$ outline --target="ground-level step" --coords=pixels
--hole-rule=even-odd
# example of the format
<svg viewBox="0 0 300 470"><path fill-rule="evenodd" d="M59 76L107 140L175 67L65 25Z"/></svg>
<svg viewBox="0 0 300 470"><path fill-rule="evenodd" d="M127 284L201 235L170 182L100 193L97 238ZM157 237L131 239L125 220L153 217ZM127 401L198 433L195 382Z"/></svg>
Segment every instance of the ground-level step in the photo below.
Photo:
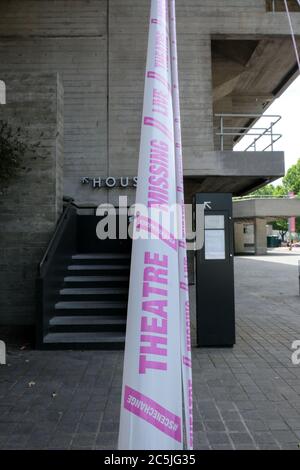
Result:
<svg viewBox="0 0 300 470"><path fill-rule="evenodd" d="M48 333L44 338L43 344L45 348L50 349L123 349L125 342L125 332L88 332L90 333L82 332L68 333Z"/></svg>

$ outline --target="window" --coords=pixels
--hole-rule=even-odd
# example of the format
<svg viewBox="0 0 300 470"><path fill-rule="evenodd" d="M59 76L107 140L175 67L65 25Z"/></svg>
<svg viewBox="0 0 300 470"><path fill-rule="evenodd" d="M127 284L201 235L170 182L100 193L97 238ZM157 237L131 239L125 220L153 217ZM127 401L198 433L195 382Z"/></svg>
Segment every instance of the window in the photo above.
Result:
<svg viewBox="0 0 300 470"><path fill-rule="evenodd" d="M223 260L226 258L225 251L225 219L223 215L210 215L205 217L205 260Z"/></svg>

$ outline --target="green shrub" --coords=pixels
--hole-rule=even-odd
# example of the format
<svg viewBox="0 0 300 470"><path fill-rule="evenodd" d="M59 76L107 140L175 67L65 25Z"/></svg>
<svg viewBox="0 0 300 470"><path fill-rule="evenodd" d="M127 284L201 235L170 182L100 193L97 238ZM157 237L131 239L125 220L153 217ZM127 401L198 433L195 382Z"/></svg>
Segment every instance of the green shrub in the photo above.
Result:
<svg viewBox="0 0 300 470"><path fill-rule="evenodd" d="M21 131L20 127L15 130L6 122L0 120L0 192L8 184L10 179L17 174L19 168L20 168L22 159L28 147L22 140L21 135Z"/></svg>

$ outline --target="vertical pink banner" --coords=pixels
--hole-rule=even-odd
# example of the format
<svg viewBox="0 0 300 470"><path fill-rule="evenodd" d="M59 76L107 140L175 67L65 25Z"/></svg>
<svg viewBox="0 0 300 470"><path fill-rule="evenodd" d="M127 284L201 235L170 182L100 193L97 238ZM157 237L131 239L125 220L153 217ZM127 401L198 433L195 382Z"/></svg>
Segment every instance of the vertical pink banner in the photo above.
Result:
<svg viewBox="0 0 300 470"><path fill-rule="evenodd" d="M175 0L169 0L170 18L171 67L172 69L172 89L174 120L175 156L176 171L177 191L177 203L181 212L181 220L179 248L178 256L179 268L180 292L181 339L181 347L182 359L181 364L182 370L183 390L185 421L187 449L193 450L193 403L192 380L192 365L191 348L190 325L190 311L188 281L188 266L186 244L185 209L184 198L183 161L182 146L181 121L179 86L177 41L176 14L176 9Z"/></svg>
<svg viewBox="0 0 300 470"><path fill-rule="evenodd" d="M290 217L288 223L289 221L289 229L290 235L296 232L296 217ZM290 199L296 198L294 192L289 192L288 195Z"/></svg>
<svg viewBox="0 0 300 470"><path fill-rule="evenodd" d="M173 105L171 89L171 74L168 0L152 0L150 20L141 135L136 200L137 210L134 217L135 221L134 225L128 308L119 435L118 448L124 450L183 450L182 395L182 352L180 347L181 323L179 292L178 232L177 225L166 226L163 220L172 218L177 203ZM177 210L174 216L177 222Z"/></svg>

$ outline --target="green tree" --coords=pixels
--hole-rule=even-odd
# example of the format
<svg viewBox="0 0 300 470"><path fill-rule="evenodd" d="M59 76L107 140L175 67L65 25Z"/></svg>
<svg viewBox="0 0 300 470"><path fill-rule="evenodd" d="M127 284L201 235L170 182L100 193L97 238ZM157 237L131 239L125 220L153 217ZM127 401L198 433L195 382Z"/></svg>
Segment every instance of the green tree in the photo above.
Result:
<svg viewBox="0 0 300 470"><path fill-rule="evenodd" d="M281 185L275 186L273 184L269 184L260 188L252 193L250 194L253 196L267 196L282 197L288 194L288 192L285 187Z"/></svg>
<svg viewBox="0 0 300 470"><path fill-rule="evenodd" d="M272 224L273 230L278 230L281 237L282 242L284 241L284 237L288 231L288 221L285 219L280 219L278 220L273 222Z"/></svg>
<svg viewBox="0 0 300 470"><path fill-rule="evenodd" d="M283 186L288 194L288 192L293 192L297 195L300 195L300 159L298 159L297 163L289 168L286 175L283 179Z"/></svg>
<svg viewBox="0 0 300 470"><path fill-rule="evenodd" d="M20 127L15 132L5 121L0 121L0 192L6 186L8 182L17 172L20 167L21 158L26 150L26 146L20 139Z"/></svg>
<svg viewBox="0 0 300 470"><path fill-rule="evenodd" d="M272 194L276 197L280 197L287 196L288 192L284 187L283 185L279 185L274 188L274 193Z"/></svg>
<svg viewBox="0 0 300 470"><path fill-rule="evenodd" d="M24 160L23 158L26 152L30 152L32 159L37 160L37 149L40 145L40 142L32 144L25 143L25 141L28 137L27 133L22 131L20 127L16 129L10 126L7 122L0 120L0 195L2 194L9 184L10 180L17 175L20 169L26 170L26 168L22 166ZM43 131L40 135L40 138L43 134Z"/></svg>
<svg viewBox="0 0 300 470"><path fill-rule="evenodd" d="M252 193L251 192L251 196L270 196L274 195L275 187L271 184L264 186L258 189Z"/></svg>
<svg viewBox="0 0 300 470"><path fill-rule="evenodd" d="M278 230L282 240L283 241L284 241L284 237L288 231L289 230L288 219L280 219L278 220L273 222L272 225L273 230ZM296 218L296 231L299 235L300 231L300 218Z"/></svg>

